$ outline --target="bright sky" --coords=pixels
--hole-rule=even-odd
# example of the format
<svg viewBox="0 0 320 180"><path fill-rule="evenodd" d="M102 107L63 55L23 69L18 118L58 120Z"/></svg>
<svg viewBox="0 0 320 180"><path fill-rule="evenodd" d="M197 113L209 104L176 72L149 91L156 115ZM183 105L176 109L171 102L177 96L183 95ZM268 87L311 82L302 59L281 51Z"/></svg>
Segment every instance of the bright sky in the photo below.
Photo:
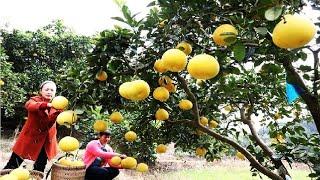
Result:
<svg viewBox="0 0 320 180"><path fill-rule="evenodd" d="M92 35L103 30L112 28L115 23L121 23L111 19L111 17L118 16L123 16L116 4L111 0L2 0L0 8L0 27L7 25L11 28L26 30L35 30L43 26L47 25L54 20L61 19L64 21L65 25L73 29L76 33L87 35ZM142 12L139 17L143 17L148 11L147 6L151 0L124 0L133 14L135 13ZM315 20L320 14L320 12L314 11L309 11L310 6L304 13L311 19Z"/></svg>
<svg viewBox="0 0 320 180"><path fill-rule="evenodd" d="M47 25L54 20L58 19L62 19L65 25L73 29L75 32L86 35L92 35L103 30L112 28L117 21L111 19L111 17L118 16L123 16L116 4L111 0L27 0L2 0L0 8L0 27L4 27L6 24L13 28L25 30L35 30L43 26ZM126 0L126 3L133 14L141 12L141 15L147 13L147 6L151 0Z"/></svg>

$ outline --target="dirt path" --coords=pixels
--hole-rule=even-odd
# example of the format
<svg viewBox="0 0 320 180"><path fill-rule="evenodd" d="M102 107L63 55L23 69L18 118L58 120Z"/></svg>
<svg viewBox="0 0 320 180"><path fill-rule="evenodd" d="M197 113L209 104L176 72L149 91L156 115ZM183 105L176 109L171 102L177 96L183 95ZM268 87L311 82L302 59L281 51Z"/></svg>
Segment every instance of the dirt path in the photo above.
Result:
<svg viewBox="0 0 320 180"><path fill-rule="evenodd" d="M211 162L207 162L204 158L200 158L192 156L179 156L175 155L172 143L169 147L167 152L163 154L157 155L157 159L155 167L150 167L149 173L141 175L141 173L131 170L126 170L122 169L119 176L115 180L133 180L156 179L160 179L162 173L168 172L172 172L180 170L189 169L204 169L218 167L227 167L231 170L234 168L246 168L250 169L250 163L247 161L241 161L234 158L226 158L222 160L218 160ZM0 170L4 167L10 157L11 153L11 148L13 144L13 139L0 139ZM295 163L292 165L294 169L308 169L308 167L304 164ZM27 166L27 169L31 170L33 165L33 161L25 160L23 164ZM47 164L45 172L47 172L50 168L55 159ZM83 150L79 150L79 155L83 154Z"/></svg>

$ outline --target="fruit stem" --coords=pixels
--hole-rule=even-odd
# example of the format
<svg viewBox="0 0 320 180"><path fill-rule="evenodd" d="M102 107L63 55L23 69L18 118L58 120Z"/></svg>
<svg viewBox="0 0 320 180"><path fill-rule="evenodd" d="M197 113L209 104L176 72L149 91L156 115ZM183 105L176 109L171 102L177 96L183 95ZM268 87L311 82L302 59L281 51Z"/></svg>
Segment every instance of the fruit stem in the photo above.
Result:
<svg viewBox="0 0 320 180"><path fill-rule="evenodd" d="M285 17L283 15L282 17L284 21L284 24L288 23L287 22Z"/></svg>

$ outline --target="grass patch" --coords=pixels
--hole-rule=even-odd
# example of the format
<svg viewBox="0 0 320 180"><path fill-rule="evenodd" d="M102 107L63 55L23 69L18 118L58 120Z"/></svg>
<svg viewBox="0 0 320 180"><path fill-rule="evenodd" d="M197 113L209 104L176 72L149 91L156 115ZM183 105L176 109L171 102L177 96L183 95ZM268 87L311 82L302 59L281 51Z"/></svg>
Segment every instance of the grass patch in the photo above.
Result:
<svg viewBox="0 0 320 180"><path fill-rule="evenodd" d="M231 167L233 168L223 167L214 167L210 169L194 170L196 169L178 171L164 174L161 175L161 179L180 180L222 180L220 179L227 180L236 180L234 179L243 180L260 180L260 176L253 177L249 169L245 168L239 168ZM308 177L309 172L307 170L289 169L289 172L293 179L306 180L311 180ZM263 175L262 175L263 180L264 179L270 179Z"/></svg>

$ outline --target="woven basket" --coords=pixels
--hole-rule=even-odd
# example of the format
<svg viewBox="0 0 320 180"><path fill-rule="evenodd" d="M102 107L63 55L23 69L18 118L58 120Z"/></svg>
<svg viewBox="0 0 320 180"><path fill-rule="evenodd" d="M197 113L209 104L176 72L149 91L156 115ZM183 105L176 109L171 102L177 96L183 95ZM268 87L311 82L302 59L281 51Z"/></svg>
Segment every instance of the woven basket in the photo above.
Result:
<svg viewBox="0 0 320 180"><path fill-rule="evenodd" d="M86 172L85 166L69 167L60 165L56 163L53 163L52 168L51 176L51 180L84 180L85 178L85 170Z"/></svg>
<svg viewBox="0 0 320 180"><path fill-rule="evenodd" d="M39 171L33 170L29 170L31 178L32 179L39 180L43 179L44 175L45 174ZM0 171L0 176L8 174L13 170L11 169L5 169Z"/></svg>

